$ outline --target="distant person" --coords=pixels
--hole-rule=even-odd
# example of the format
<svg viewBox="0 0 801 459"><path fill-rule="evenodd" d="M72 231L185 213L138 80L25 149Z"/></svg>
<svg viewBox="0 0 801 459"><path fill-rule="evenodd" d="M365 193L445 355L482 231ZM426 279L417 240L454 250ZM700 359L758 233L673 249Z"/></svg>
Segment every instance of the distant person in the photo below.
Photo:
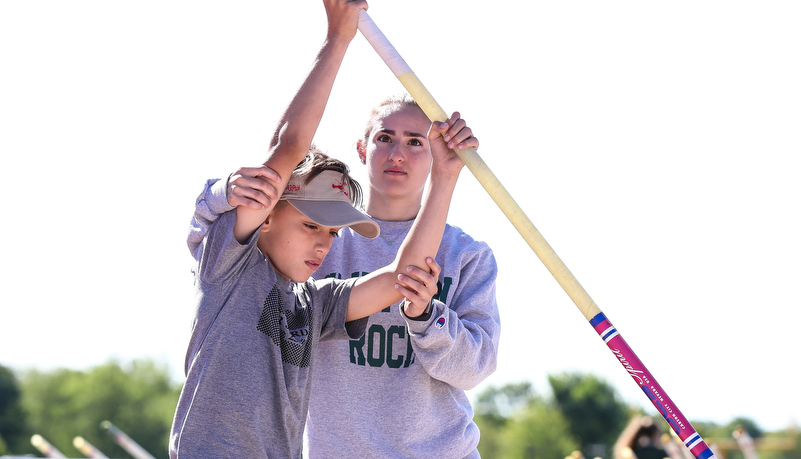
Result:
<svg viewBox="0 0 801 459"><path fill-rule="evenodd" d="M638 416L633 418L618 438L614 448L614 459L661 459L668 458L669 455L662 445L662 439L664 433L651 417L644 416L642 417Z"/></svg>

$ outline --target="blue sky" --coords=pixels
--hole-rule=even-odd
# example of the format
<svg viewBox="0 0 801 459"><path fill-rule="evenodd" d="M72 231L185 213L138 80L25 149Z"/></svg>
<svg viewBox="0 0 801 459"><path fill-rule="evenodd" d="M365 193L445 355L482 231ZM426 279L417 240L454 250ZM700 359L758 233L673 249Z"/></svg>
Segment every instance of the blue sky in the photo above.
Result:
<svg viewBox="0 0 801 459"><path fill-rule="evenodd" d="M504 9L477 2L375 1L370 6L371 16L446 111L460 110L481 141L480 155L689 420L727 422L736 416L750 417L767 429L781 429L798 420L799 405L783 389L799 381L799 277L801 106L801 7L793 2L542 2ZM262 162L275 123L308 69L324 35L325 15L318 1L209 3L181 1L77 2L3 2L0 6L0 155L6 211L2 231L0 364L16 368L85 368L115 358L153 357L165 361L180 378L192 311L191 259L184 241L195 198L205 179ZM547 375L567 371L593 372L611 382L626 401L653 409L565 293L466 169L448 220L491 245L499 263L498 295L503 324L498 371L478 388L526 380L547 395ZM361 36L357 35L345 60L316 140L327 152L348 162L363 180L352 149L372 103L403 88Z"/></svg>

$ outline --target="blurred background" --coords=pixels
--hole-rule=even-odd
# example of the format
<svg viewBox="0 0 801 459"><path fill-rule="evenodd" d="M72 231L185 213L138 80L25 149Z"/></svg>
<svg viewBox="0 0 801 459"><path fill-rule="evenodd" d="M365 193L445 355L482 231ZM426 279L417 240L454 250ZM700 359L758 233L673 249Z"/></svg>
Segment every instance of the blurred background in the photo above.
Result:
<svg viewBox="0 0 801 459"><path fill-rule="evenodd" d="M745 425L752 436L792 438L800 409L791 391L799 377L799 268L801 115L800 6L794 2L672 2L668 4L573 2L535 2L499 6L476 2L374 1L370 3L370 15L446 111L459 110L479 137L483 159L700 433L732 440L735 427ZM38 454L29 439L38 433L71 457L82 454L70 443L77 434L105 446L111 456L127 457L99 427L108 419L160 457L166 457L166 435L183 378L183 362L193 310L191 260L184 241L195 198L205 181L263 161L275 124L310 66L325 34L325 13L319 1L221 3L178 1L121 2L81 1L0 2L0 191L6 198L1 234L0 319L0 454ZM497 372L471 392L481 429L484 457L562 457L574 451L611 457L614 440L635 415L657 416L651 404L467 169L461 177L448 221L492 246L499 264L498 297L503 328ZM373 103L404 88L359 34L349 49L315 142L327 152L349 163L361 181L365 180L353 148ZM565 444L550 454L527 455L490 449L495 438L544 430L543 424L526 427L525 419L554 419L554 411L564 417ZM602 436L582 431L559 395L561 382L567 394L587 383L610 404L598 409L610 431ZM764 457L799 457L797 448L763 452Z"/></svg>

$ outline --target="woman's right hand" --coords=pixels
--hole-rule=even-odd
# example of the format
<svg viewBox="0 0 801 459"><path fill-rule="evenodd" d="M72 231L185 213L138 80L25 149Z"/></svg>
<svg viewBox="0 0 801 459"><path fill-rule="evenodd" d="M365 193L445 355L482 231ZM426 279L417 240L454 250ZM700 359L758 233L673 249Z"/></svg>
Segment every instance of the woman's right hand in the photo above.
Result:
<svg viewBox="0 0 801 459"><path fill-rule="evenodd" d="M228 179L226 195L229 204L234 207L243 206L256 210L271 207L279 200L283 192L275 186L281 182L280 175L266 165L257 167L243 167L230 175Z"/></svg>

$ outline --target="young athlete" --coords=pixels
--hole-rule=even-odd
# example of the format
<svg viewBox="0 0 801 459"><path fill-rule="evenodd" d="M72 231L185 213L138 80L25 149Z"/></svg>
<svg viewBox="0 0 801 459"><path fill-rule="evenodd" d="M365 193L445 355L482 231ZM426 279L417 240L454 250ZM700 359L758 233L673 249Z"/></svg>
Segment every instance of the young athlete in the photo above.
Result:
<svg viewBox="0 0 801 459"><path fill-rule="evenodd" d="M179 399L170 439L170 457L300 457L316 348L320 340L361 336L367 316L404 298L404 313L410 317L420 316L430 301L439 267L432 261L441 240L450 201L462 163L441 136L469 141L473 134L457 116L435 125L428 132L427 141L432 143L433 165L425 200L411 234L392 263L366 276L346 280L306 281L325 257L342 224L352 225L361 235L374 236L377 225L350 207L354 189L342 172L311 167L290 174L309 149L347 45L355 34L358 10L367 7L364 1L324 0L329 21L328 36L313 69L287 109L275 132L266 166L277 174L277 181L264 176L274 190L285 190L279 201L272 199L263 206L240 206L213 222L198 248L196 278L198 305L186 362L187 379Z"/></svg>
<svg viewBox="0 0 801 459"><path fill-rule="evenodd" d="M357 190L345 173L316 166L297 172L290 181L290 173L306 157L345 52L356 32L359 11L367 7L365 1L324 0L329 29L313 68L290 103L276 129L266 164L284 178L270 183L283 194L284 201L273 200L259 210L226 212L213 224L198 246L195 279L198 301L185 363L186 380L180 395L171 430L169 450L171 458L270 457L301 457L303 430L308 409L311 357L320 339L360 336L364 323L347 317L347 307L353 283L323 283L305 282L326 255L340 225L363 222L364 218L351 206ZM322 202L328 207L306 215L300 209ZM334 205L346 216L333 223ZM375 236L367 226L362 234ZM335 179L342 189L330 187Z"/></svg>
<svg viewBox="0 0 801 459"><path fill-rule="evenodd" d="M377 237L378 227L352 205L360 199L358 184L348 175L347 166L313 150L295 170L283 194L258 230L239 232L241 221L239 211L227 212L211 225L200 247L195 281L199 299L186 358L186 381L181 393L172 428L170 448L170 457L300 457L302 435L309 398L311 358L319 340L358 338L363 332L364 320L348 319L348 299L353 283L305 282L325 257L339 228L348 224L365 237ZM284 153L276 148L273 158Z"/></svg>
<svg viewBox="0 0 801 459"><path fill-rule="evenodd" d="M316 354L308 425L309 454L311 458L378 457L418 458L437 457L478 457L479 433L466 392L495 371L500 325L495 294L496 262L488 245L475 240L455 226L447 225L436 259L442 270L438 280L438 291L423 316L407 318L397 306L369 316L366 334L358 340L322 342ZM431 159L431 149L425 134L431 124L417 104L406 94L385 99L371 111L364 134L357 145L360 160L367 168L366 211L381 228L381 236L370 240L347 228L340 232L324 262L312 276L344 278L363 276L393 260L420 211ZM204 216L193 223L196 238L216 215L234 205L260 205L276 192L259 175L272 172L263 168L242 168L225 180L208 182L219 191L212 198L199 201L195 214ZM450 148L478 147L477 139L446 138Z"/></svg>

